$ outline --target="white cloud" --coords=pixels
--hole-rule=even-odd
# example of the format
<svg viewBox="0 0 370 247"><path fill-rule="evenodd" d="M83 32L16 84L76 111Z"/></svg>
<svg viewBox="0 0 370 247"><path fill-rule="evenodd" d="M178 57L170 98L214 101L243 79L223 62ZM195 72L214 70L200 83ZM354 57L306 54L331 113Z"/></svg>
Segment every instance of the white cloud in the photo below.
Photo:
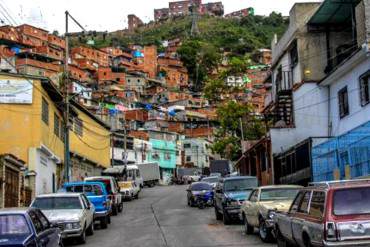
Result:
<svg viewBox="0 0 370 247"><path fill-rule="evenodd" d="M127 14L134 13L146 22L153 19L153 12L154 8L162 8L168 6L168 0L103 0L29 0L1 0L2 4L6 6L12 12L12 16L20 22L27 22L34 25L46 24L45 28L51 31L56 30L63 34L64 30L64 13L67 9L87 30L110 31L124 29L127 25ZM225 7L225 13L227 13L244 8L250 7L254 7L256 14L267 15L273 11L280 12L284 15L288 15L290 9L296 1L303 1L301 0L224 0L223 3ZM79 31L78 26L71 26L71 31ZM205 2L214 2L207 0L202 0ZM317 2L322 0L313 0ZM29 13L32 13L31 19Z"/></svg>

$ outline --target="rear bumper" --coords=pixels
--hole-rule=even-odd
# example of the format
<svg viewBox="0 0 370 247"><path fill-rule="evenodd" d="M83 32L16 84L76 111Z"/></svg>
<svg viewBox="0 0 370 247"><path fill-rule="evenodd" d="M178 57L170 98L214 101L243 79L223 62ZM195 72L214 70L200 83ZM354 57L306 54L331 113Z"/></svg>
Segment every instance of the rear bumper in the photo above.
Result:
<svg viewBox="0 0 370 247"><path fill-rule="evenodd" d="M108 216L109 216L110 212L111 211L106 210L108 211L103 211L95 212L94 216L94 220L101 220L99 219L104 218Z"/></svg>
<svg viewBox="0 0 370 247"><path fill-rule="evenodd" d="M323 243L325 247L329 247L333 246L337 247L350 246L362 246L360 247L370 246L370 239L368 240L352 240L339 242L330 242L324 241Z"/></svg>

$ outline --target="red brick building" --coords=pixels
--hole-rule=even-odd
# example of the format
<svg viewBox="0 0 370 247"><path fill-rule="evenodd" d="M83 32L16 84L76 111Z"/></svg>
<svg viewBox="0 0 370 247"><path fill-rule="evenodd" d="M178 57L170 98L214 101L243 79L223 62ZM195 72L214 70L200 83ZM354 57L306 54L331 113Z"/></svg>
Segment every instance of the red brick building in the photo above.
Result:
<svg viewBox="0 0 370 247"><path fill-rule="evenodd" d="M144 49L144 60L143 67L144 65L144 70L147 74L149 78L156 78L157 74L157 66L158 68L157 59L157 47L153 45L154 46L145 46Z"/></svg>
<svg viewBox="0 0 370 247"><path fill-rule="evenodd" d="M246 9L242 9L238 11L232 12L228 14L225 15L225 18L240 18L248 16L254 13L254 9L252 8L244 8Z"/></svg>
<svg viewBox="0 0 370 247"><path fill-rule="evenodd" d="M154 18L156 22L161 21L167 20L169 17L169 8L163 8L161 9L155 9L154 12Z"/></svg>
<svg viewBox="0 0 370 247"><path fill-rule="evenodd" d="M135 29L144 25L143 21L140 18L133 14L129 14L131 15L128 15L128 30L131 32L135 30Z"/></svg>
<svg viewBox="0 0 370 247"><path fill-rule="evenodd" d="M102 51L86 47L79 46L81 47L76 47L72 49L71 50L71 55L73 59L78 59L85 58L89 60L93 61L99 64L99 66L105 67L109 67L109 61L108 54Z"/></svg>

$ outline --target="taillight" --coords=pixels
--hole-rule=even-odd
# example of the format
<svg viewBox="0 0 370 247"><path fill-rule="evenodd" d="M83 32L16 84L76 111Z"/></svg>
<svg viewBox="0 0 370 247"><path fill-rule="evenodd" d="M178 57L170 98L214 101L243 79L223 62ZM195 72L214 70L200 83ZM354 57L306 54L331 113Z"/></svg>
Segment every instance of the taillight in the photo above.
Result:
<svg viewBox="0 0 370 247"><path fill-rule="evenodd" d="M327 222L325 228L325 237L327 241L337 241L338 239L338 234L336 224L333 222Z"/></svg>

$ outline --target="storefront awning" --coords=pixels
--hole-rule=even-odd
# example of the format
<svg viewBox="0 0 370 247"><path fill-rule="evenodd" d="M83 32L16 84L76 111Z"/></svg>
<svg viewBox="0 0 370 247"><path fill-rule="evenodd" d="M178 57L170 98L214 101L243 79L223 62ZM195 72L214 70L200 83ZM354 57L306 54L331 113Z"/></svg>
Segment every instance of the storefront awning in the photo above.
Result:
<svg viewBox="0 0 370 247"><path fill-rule="evenodd" d="M314 15L313 15L307 25L316 26L328 26L332 25L339 24L351 23L352 18L353 6L355 6L362 0L325 0L321 5Z"/></svg>

